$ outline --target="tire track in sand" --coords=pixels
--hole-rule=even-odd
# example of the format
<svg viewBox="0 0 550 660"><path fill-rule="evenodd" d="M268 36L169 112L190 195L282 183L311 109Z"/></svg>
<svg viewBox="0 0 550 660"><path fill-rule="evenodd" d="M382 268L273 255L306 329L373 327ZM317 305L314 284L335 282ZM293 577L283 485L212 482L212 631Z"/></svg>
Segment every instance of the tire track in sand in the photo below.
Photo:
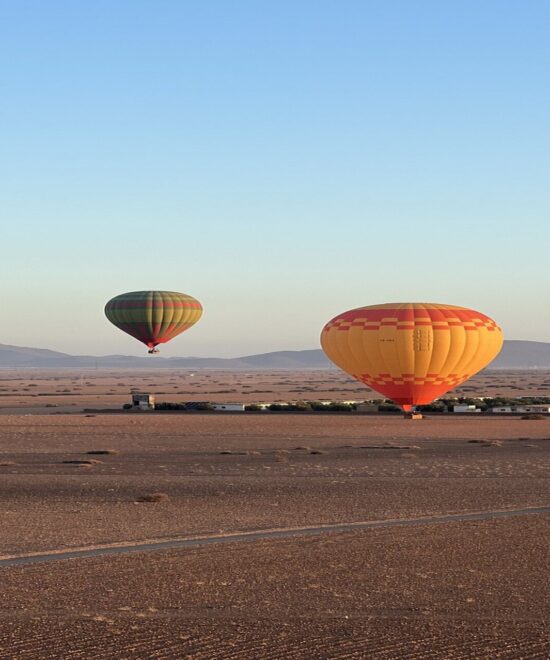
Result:
<svg viewBox="0 0 550 660"><path fill-rule="evenodd" d="M0 557L0 568L30 565L70 559L88 558L129 553L191 548L214 544L249 542L261 540L271 540L298 537L315 536L327 533L341 533L371 529L459 522L484 521L518 516L550 513L550 506L449 514L411 518L350 522L312 526L255 530L211 535L178 537L162 540L155 539L136 542L126 542L83 547L70 550L54 550L44 553L33 553L17 554Z"/></svg>

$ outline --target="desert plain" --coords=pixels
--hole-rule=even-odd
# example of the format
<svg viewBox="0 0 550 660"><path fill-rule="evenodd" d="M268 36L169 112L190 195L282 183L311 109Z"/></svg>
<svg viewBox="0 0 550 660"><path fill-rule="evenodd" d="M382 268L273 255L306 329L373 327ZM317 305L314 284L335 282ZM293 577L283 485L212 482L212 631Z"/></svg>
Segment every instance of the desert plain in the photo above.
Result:
<svg viewBox="0 0 550 660"><path fill-rule="evenodd" d="M313 399L358 400L376 396L336 371L241 373L237 372L57 373L26 370L0 374L0 659L106 658L550 658L550 477L550 418L432 415L411 422L398 415L247 413L181 413L120 412L132 389L151 392L164 401L260 402ZM549 395L549 372L486 372L466 384L468 396Z"/></svg>

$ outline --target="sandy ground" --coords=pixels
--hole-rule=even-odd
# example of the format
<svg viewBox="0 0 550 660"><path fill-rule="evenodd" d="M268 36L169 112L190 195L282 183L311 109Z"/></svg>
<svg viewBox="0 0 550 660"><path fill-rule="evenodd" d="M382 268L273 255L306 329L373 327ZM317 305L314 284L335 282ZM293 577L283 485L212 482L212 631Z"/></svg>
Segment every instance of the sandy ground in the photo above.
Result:
<svg viewBox="0 0 550 660"><path fill-rule="evenodd" d="M0 658L408 658L550 658L548 514L521 518L386 529L112 557L61 561L57 563L0 569ZM394 416L298 415L80 415L2 415L0 423L0 555L198 534L550 505L550 419L434 417L415 422ZM141 495L162 491L170 499L155 503L138 502ZM64 461L99 461L81 465ZM117 453L87 454L102 449Z"/></svg>
<svg viewBox="0 0 550 660"><path fill-rule="evenodd" d="M78 412L86 408L107 408L118 409L131 400L131 390L155 394L158 401L174 402L199 401L253 403L306 400L346 400L361 401L367 398L381 398L378 394L336 369L311 371L229 372L203 370L194 372L187 370L163 370L154 372L75 370L56 371L48 370L21 369L17 371L0 370L0 412L21 414L37 412L51 413L60 412ZM526 372L486 371L474 377L453 392L457 396L506 396L537 395L550 396L550 372L532 370Z"/></svg>

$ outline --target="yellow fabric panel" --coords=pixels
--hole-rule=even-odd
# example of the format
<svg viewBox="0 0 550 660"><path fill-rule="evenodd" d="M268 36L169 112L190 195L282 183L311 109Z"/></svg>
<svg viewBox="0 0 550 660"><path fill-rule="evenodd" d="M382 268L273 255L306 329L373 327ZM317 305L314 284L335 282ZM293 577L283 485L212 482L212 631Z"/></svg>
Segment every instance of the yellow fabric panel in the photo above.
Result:
<svg viewBox="0 0 550 660"><path fill-rule="evenodd" d="M422 398L419 387L445 388L450 389L486 366L499 352L503 341L502 332L493 320L479 312L455 306L426 303L389 303L384 305L358 308L337 316L326 325L321 336L321 344L329 358L344 370L359 379L377 384L383 388L400 387L407 383L416 386L415 398ZM401 401L407 397L400 391Z"/></svg>
<svg viewBox="0 0 550 660"><path fill-rule="evenodd" d="M461 326L449 326L450 343L448 353L440 371L441 377L446 377L453 373L458 373L457 366L464 353L466 344L466 335L469 333Z"/></svg>

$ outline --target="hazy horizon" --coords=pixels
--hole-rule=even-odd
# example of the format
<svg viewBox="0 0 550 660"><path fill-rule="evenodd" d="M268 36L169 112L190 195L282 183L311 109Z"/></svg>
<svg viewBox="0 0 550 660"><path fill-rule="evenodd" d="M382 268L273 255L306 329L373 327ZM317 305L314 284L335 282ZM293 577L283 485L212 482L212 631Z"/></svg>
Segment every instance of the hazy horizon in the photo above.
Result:
<svg viewBox="0 0 550 660"><path fill-rule="evenodd" d="M264 351L252 352L247 352L236 354L219 354L211 353L202 355L196 354L178 353L173 350L169 353L165 350L169 345L159 345L160 350L158 355L153 356L149 356L145 347L141 348L139 343L135 340L138 347L137 350L120 353L95 353L91 352L73 353L65 351L59 351L46 346L32 346L0 343L0 348L8 346L13 346L14 348L27 349L52 350L72 356L95 357L105 357L119 355L129 357L144 357L153 361L159 357L190 359L196 358L201 359L215 358L226 359L236 359L249 356L275 353L282 352L300 352L317 350L323 352L321 346L313 346L301 348L282 348ZM530 342L546 344L550 346L550 342L534 342L535 340L505 339L505 342L515 341L516 342Z"/></svg>

